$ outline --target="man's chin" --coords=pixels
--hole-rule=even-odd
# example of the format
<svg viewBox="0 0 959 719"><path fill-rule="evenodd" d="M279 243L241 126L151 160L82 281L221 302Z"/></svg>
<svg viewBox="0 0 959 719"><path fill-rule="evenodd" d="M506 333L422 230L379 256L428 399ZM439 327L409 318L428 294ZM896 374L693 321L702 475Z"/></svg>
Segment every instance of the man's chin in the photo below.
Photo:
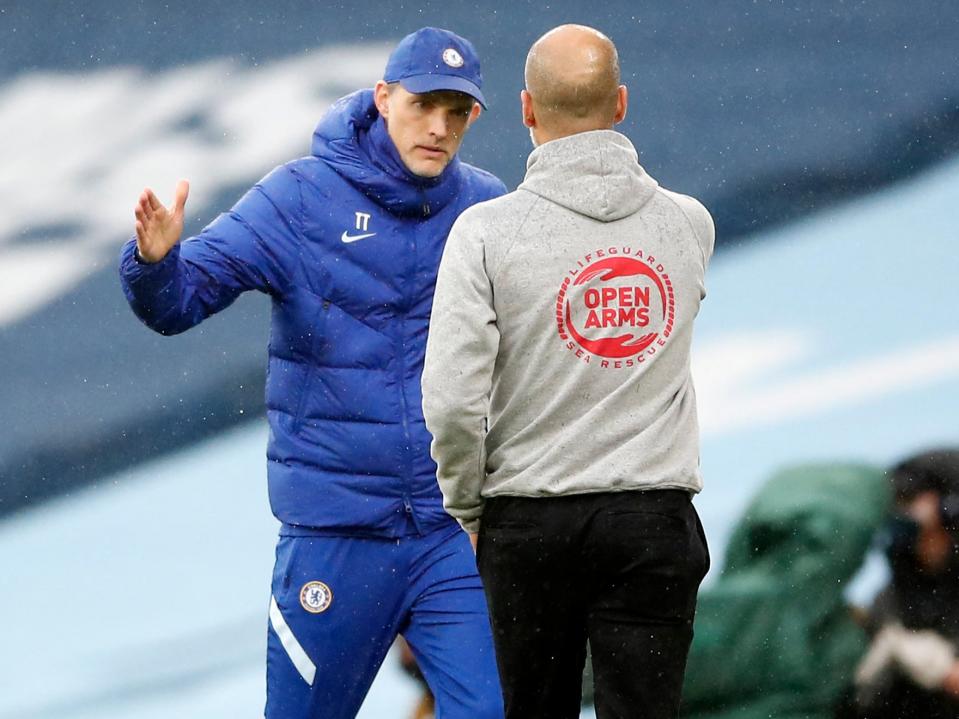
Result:
<svg viewBox="0 0 959 719"><path fill-rule="evenodd" d="M417 170L413 170L413 174L414 174L425 179L432 179L437 177L442 174L446 167L445 162L442 167L431 166L427 168L422 168Z"/></svg>
<svg viewBox="0 0 959 719"><path fill-rule="evenodd" d="M410 163L406 163L409 170L414 174L420 177L428 179L434 178L442 174L449 163L445 160L420 160Z"/></svg>

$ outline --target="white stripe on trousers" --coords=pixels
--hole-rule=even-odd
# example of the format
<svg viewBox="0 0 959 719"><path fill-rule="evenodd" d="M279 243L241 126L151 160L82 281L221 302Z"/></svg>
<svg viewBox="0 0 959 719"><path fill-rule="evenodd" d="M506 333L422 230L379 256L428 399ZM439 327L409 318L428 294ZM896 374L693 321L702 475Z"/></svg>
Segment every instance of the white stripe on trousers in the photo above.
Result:
<svg viewBox="0 0 959 719"><path fill-rule="evenodd" d="M315 665L306 653L290 629L283 616L274 597L271 597L270 612L270 621L273 629L296 669L308 685L312 686L314 680L316 669Z"/></svg>

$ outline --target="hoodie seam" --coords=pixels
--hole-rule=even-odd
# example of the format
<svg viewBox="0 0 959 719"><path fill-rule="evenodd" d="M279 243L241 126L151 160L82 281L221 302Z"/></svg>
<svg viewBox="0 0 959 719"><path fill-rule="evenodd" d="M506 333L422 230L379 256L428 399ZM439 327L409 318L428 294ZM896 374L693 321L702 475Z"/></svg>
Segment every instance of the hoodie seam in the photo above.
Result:
<svg viewBox="0 0 959 719"><path fill-rule="evenodd" d="M694 236L697 240L696 244L700 251L702 263L704 273L707 266L707 260L703 244L703 240L694 223L685 209L681 204L670 195L667 191L663 190L662 194L666 199L678 209L686 220Z"/></svg>
<svg viewBox="0 0 959 719"><path fill-rule="evenodd" d="M508 256L519 239L520 234L533 210L536 206L538 202L542 201L542 198L534 193L531 193L534 199L526 213L517 226L512 240L505 249L496 267L490 275L490 282L494 283L500 269L505 262Z"/></svg>
<svg viewBox="0 0 959 719"><path fill-rule="evenodd" d="M602 181L603 195L601 208L603 212L604 218L609 216L610 212L610 180L608 156L608 147L607 143L600 144L600 164Z"/></svg>

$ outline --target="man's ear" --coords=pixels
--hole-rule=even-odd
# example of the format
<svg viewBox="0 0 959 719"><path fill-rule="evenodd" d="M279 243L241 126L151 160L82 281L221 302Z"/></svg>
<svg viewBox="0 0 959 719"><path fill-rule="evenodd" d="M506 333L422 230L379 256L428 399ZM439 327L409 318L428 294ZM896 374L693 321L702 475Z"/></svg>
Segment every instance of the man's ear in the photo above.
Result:
<svg viewBox="0 0 959 719"><path fill-rule="evenodd" d="M614 117L614 124L617 124L623 121L627 113L628 103L628 92L625 85L620 85L618 88L616 110Z"/></svg>
<svg viewBox="0 0 959 719"><path fill-rule="evenodd" d="M526 127L531 128L536 127L536 120L533 108L532 97L526 89L522 90L520 95L522 116L523 122Z"/></svg>
<svg viewBox="0 0 959 719"><path fill-rule="evenodd" d="M478 102L474 102L472 109L471 109L469 117L467 121L466 126L468 128L477 120L482 113L482 107Z"/></svg>
<svg viewBox="0 0 959 719"><path fill-rule="evenodd" d="M388 119L389 111L389 99L390 91L389 86L385 81L381 80L376 83L374 90L374 103L379 113L384 119Z"/></svg>

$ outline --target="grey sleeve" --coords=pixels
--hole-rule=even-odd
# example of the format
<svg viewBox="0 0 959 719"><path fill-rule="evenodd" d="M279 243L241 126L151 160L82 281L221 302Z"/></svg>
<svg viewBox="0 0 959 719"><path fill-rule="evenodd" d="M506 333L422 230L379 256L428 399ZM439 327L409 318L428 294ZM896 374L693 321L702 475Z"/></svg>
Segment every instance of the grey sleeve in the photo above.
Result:
<svg viewBox="0 0 959 719"><path fill-rule="evenodd" d="M715 229L713 220L708 210L699 201L692 197L663 189L664 194L674 201L688 221L697 240L701 253L704 272L714 251L715 237Z"/></svg>
<svg viewBox="0 0 959 719"><path fill-rule="evenodd" d="M478 531L483 505L481 493L485 479L485 435L494 363L498 351L499 335L493 303L493 291L486 268L483 236L485 224L469 209L453 226L441 261L434 300L422 382L424 417L433 437L431 453L438 466L437 476L446 509L469 533Z"/></svg>
<svg viewBox="0 0 959 719"><path fill-rule="evenodd" d="M704 271L708 264L714 251L715 237L715 229L713 220L709 212L699 201L684 195L680 204L691 224L698 240L702 254Z"/></svg>
<svg viewBox="0 0 959 719"><path fill-rule="evenodd" d="M715 228L713 219L708 211L704 206L697 202L698 210L698 217L697 236L699 237L701 246L703 252L704 268L707 267L714 251L715 239Z"/></svg>

